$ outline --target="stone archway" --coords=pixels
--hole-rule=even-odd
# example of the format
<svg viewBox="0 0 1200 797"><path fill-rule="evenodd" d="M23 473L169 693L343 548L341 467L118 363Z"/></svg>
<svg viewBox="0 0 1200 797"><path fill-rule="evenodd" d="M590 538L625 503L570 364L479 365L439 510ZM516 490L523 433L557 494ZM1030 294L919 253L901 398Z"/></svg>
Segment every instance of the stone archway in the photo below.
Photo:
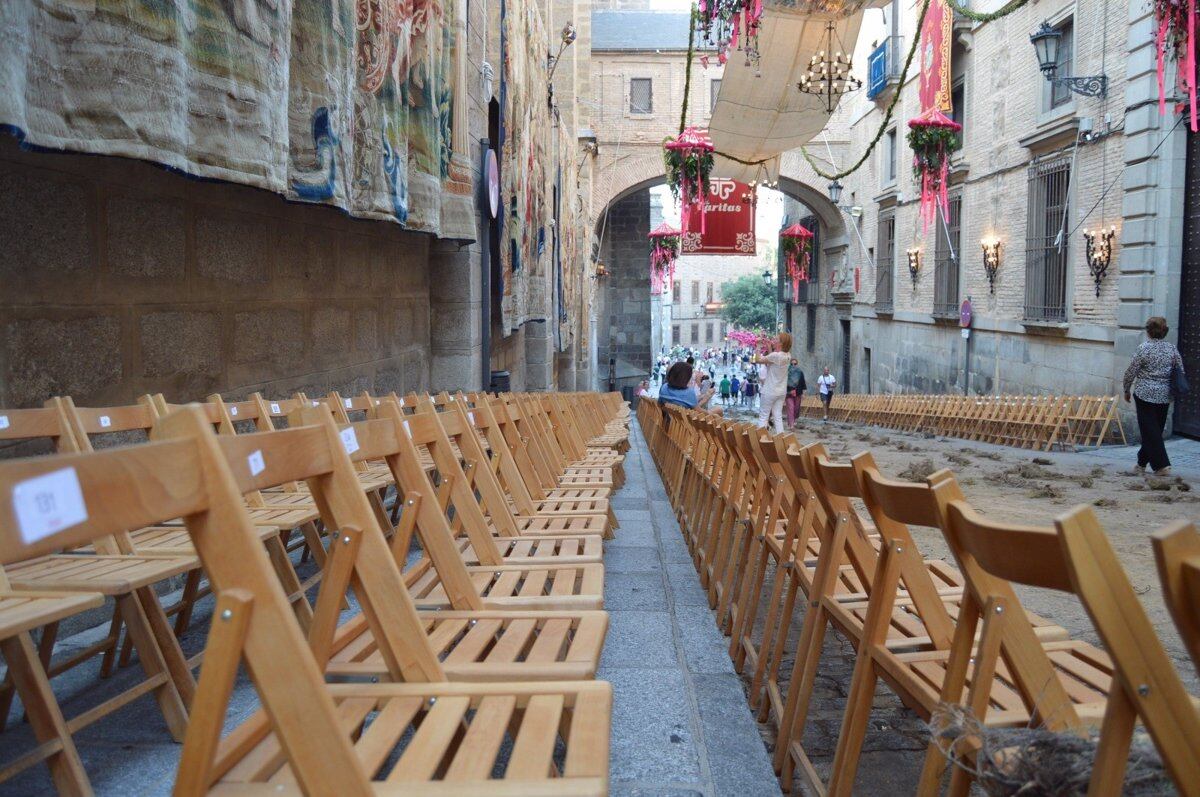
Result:
<svg viewBox="0 0 1200 797"><path fill-rule="evenodd" d="M649 189L666 182L660 147L637 145L604 161L603 156L592 185L593 207L601 209L596 218L595 230L599 247L598 255L609 275L596 294L593 306L593 329L597 332L595 373L598 389L608 389L610 366L617 389L634 384L649 372L652 356L649 337L651 314L646 235L649 230ZM849 231L843 212L830 201L822 187L825 183L797 151L784 156L777 190L806 205L819 220L822 259L830 269L840 270L845 266Z"/></svg>

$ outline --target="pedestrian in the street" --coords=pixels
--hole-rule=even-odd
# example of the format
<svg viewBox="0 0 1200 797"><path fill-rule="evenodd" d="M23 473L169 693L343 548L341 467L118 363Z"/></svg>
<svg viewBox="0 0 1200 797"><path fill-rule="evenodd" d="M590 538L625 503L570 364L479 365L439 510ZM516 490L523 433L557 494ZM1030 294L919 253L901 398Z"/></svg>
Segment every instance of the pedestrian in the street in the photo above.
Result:
<svg viewBox="0 0 1200 797"><path fill-rule="evenodd" d="M748 376L746 382L746 395L748 408L753 412L755 407L755 398L758 393L757 375L754 370Z"/></svg>
<svg viewBox="0 0 1200 797"><path fill-rule="evenodd" d="M741 402L742 381L735 372L730 381L730 386L732 403L736 406Z"/></svg>
<svg viewBox="0 0 1200 797"><path fill-rule="evenodd" d="M1181 356L1175 345L1164 339L1169 330L1166 319L1160 316L1148 318L1145 328L1148 339L1139 346L1124 375L1124 398L1126 402L1134 401L1141 442L1137 455L1137 471L1142 473L1147 465L1158 475L1169 474L1170 462L1165 446L1163 435L1171 401L1180 397L1186 389L1186 377Z"/></svg>
<svg viewBox="0 0 1200 797"><path fill-rule="evenodd" d="M722 405L728 406L731 390L731 383L728 374L724 374L719 384L719 388Z"/></svg>
<svg viewBox="0 0 1200 797"><path fill-rule="evenodd" d="M696 391L692 384L692 366L685 362L675 362L668 371L666 377L666 382L659 390L658 399L659 403L669 403L690 409L695 407L699 399Z"/></svg>
<svg viewBox="0 0 1200 797"><path fill-rule="evenodd" d="M823 405L823 420L828 420L828 413L835 388L837 384L837 379L830 374L830 370L827 366L823 368L823 373L818 379L818 385L820 397Z"/></svg>
<svg viewBox="0 0 1200 797"><path fill-rule="evenodd" d="M787 382L788 393L786 402L787 422L787 428L790 429L794 427L797 416L800 410L802 399L807 386L804 374L796 358L792 358L788 369Z"/></svg>
<svg viewBox="0 0 1200 797"><path fill-rule="evenodd" d="M782 434L784 430L783 415L785 398L788 390L789 366L791 361L790 352L793 337L787 332L782 332L772 351L764 355L761 359L763 370L758 427L767 428L769 421L775 434Z"/></svg>

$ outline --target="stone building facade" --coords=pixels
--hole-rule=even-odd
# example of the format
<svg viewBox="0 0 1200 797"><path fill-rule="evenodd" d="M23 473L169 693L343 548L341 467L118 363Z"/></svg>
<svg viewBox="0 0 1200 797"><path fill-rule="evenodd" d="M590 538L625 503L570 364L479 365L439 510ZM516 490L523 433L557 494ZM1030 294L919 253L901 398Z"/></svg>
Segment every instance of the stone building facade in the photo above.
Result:
<svg viewBox="0 0 1200 797"><path fill-rule="evenodd" d="M388 222L353 219L331 207L293 203L267 191L221 181L201 181L134 159L25 149L9 134L0 135L0 314L0 406L35 406L54 394L70 394L82 405L129 403L143 393L162 390L170 401L201 399L212 391L240 397L258 389L277 396L292 392L449 390L487 387L489 369L511 369L514 389L572 389L592 383L587 310L593 281L567 267L567 276L584 284L571 306L533 308L531 322L506 335L492 328L499 297L490 278L489 219L483 207L483 149L501 92L499 2L461 3L457 40L467 51L454 119L464 128L478 207L474 242L443 240ZM587 126L589 109L575 104L588 85L588 4L557 0L537 5L554 46L564 22L578 20L583 29L578 46L565 50L554 76L554 104L570 129ZM579 151L547 154L572 163L561 196L588 204L591 157ZM588 220L575 232L585 250L592 234ZM581 333L568 340L558 327L573 321ZM540 295L553 298L561 285L550 278Z"/></svg>
<svg viewBox="0 0 1200 797"><path fill-rule="evenodd" d="M957 18L952 49L954 118L965 123L960 146L950 161L951 219L923 231L904 122L919 113L916 79L897 87L900 61L915 35L916 11L898 2L866 16L854 59L865 80L868 57L900 36L882 88L872 99L865 90L845 99L826 130L840 162L863 151L880 126L893 91L902 92L894 118L865 167L844 180L842 206L851 224L846 260L860 284L831 291L822 309L795 308L792 325L812 329L809 314L817 314L829 361L840 363L843 387L855 391L895 392L1116 394L1146 318L1158 314L1187 325L1188 309L1180 305L1186 132L1158 112L1150 8L1093 0L1031 4L996 22L979 24ZM1059 75L1107 75L1107 95L1089 98L1052 85L1041 74L1029 37L1044 20L1063 33L1065 57ZM1116 228L1116 250L1107 273L1097 282L1088 268L1083 230ZM990 281L983 263L982 243L1000 243L1000 267ZM969 339L959 329L959 304L969 297L974 315ZM917 275L910 275L908 250L919 251Z"/></svg>

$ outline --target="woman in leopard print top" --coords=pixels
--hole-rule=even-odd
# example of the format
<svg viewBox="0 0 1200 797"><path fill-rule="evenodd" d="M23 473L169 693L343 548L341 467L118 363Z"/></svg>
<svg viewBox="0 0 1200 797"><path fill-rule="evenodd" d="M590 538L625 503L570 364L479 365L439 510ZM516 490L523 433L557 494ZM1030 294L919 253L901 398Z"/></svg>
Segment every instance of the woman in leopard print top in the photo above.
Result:
<svg viewBox="0 0 1200 797"><path fill-rule="evenodd" d="M1182 359L1175 345L1164 339L1169 329L1164 317L1152 317L1147 321L1145 329L1149 339L1140 345L1124 376L1124 395L1126 402L1134 400L1142 443L1138 453L1138 471L1143 470L1147 464L1158 474L1167 473L1171 465L1162 439L1171 400L1170 386L1172 369L1176 364L1182 369Z"/></svg>

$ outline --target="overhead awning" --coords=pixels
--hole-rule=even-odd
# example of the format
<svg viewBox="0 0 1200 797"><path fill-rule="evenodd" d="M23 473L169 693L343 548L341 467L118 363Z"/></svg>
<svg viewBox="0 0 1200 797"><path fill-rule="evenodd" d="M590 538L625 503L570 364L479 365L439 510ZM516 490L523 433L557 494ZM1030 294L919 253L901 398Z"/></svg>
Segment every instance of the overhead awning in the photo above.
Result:
<svg viewBox="0 0 1200 797"><path fill-rule="evenodd" d="M730 52L708 131L718 153L713 174L745 182L777 177L780 154L807 144L825 127L831 114L826 108L824 98L798 91L797 85L813 55L827 47L826 23L835 22L835 38L852 54L866 8L881 5L883 0L782 0L766 3L758 39L759 64L748 64L740 52ZM748 162L767 160L765 176L761 167L746 165L722 156L721 152Z"/></svg>

